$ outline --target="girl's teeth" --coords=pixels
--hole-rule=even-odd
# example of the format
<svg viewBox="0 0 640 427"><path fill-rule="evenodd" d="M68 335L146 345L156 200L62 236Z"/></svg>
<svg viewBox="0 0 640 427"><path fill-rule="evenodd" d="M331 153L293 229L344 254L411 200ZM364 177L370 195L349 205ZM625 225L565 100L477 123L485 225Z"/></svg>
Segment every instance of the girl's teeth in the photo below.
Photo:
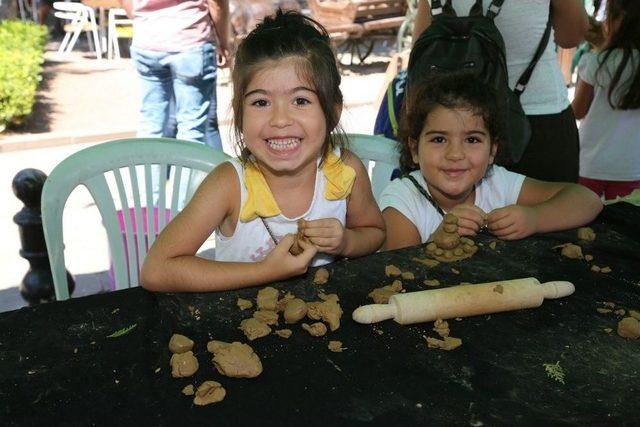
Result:
<svg viewBox="0 0 640 427"><path fill-rule="evenodd" d="M292 149L296 145L300 143L300 139L296 138L290 138L288 139L271 139L267 140L268 145L275 150L285 150Z"/></svg>

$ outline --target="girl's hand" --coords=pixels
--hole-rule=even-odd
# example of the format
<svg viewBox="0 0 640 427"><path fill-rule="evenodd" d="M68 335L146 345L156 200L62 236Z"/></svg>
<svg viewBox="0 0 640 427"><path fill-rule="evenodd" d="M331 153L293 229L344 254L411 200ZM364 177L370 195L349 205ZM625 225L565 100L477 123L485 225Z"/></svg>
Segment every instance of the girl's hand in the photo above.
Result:
<svg viewBox="0 0 640 427"><path fill-rule="evenodd" d="M458 233L462 236L475 236L481 228L485 226L487 219L487 214L477 206L469 204L460 204L451 209L449 213L451 213L458 217Z"/></svg>
<svg viewBox="0 0 640 427"><path fill-rule="evenodd" d="M345 235L346 237L345 228L337 218L326 218L315 220L305 221L303 232L306 237L317 247L318 251L335 256L341 255L344 249L346 242Z"/></svg>
<svg viewBox="0 0 640 427"><path fill-rule="evenodd" d="M497 237L504 240L514 240L526 237L535 233L537 229L537 216L534 208L518 205L511 205L491 211L488 216L488 229Z"/></svg>
<svg viewBox="0 0 640 427"><path fill-rule="evenodd" d="M264 267L268 275L274 274L272 281L280 280L303 274L306 272L311 261L318 251L315 246L302 240L298 241L299 245L303 252L296 256L292 255L289 251L296 237L292 234L287 234L269 254L261 262Z"/></svg>

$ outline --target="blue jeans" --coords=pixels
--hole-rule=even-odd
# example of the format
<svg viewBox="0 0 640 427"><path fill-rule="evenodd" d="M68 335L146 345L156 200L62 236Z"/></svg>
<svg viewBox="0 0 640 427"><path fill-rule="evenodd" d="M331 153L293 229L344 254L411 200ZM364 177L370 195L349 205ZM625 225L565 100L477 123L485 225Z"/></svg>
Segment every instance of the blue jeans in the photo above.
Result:
<svg viewBox="0 0 640 427"><path fill-rule="evenodd" d="M141 81L141 117L137 136L142 137L174 137L203 143L213 148L222 150L216 111L216 58L215 47L209 42L195 48L182 52L163 52L131 48L131 55L135 63ZM175 98L175 120L177 124L177 135L167 134L167 129L171 128L171 99Z"/></svg>

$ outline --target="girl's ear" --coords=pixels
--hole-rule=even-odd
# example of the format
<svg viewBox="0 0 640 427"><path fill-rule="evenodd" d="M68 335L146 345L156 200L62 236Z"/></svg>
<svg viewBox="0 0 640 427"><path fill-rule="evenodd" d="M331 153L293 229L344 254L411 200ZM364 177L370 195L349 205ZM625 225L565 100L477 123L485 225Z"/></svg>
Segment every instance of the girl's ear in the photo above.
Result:
<svg viewBox="0 0 640 427"><path fill-rule="evenodd" d="M343 105L341 104L335 104L334 109L334 111L336 119L336 125L340 122L341 114L343 109Z"/></svg>
<svg viewBox="0 0 640 427"><path fill-rule="evenodd" d="M412 158L412 159L415 164L419 164L418 147L418 141L412 138L408 138L408 147L410 151Z"/></svg>
<svg viewBox="0 0 640 427"><path fill-rule="evenodd" d="M491 146L491 148L489 160L489 164L493 164L494 162L498 147L498 144L496 143L492 143Z"/></svg>

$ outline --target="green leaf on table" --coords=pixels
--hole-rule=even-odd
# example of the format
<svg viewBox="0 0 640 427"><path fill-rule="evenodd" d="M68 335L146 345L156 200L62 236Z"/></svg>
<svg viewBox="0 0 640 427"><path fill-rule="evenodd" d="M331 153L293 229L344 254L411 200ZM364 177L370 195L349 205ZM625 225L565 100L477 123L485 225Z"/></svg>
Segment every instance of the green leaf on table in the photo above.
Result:
<svg viewBox="0 0 640 427"><path fill-rule="evenodd" d="M137 327L137 323L129 326L116 331L110 335L107 336L107 338L115 338L120 337L129 333L134 329Z"/></svg>
<svg viewBox="0 0 640 427"><path fill-rule="evenodd" d="M560 365L559 361L554 364L548 363L544 363L543 365L548 377L560 383L565 384L564 377L565 379L565 373L563 369Z"/></svg>

